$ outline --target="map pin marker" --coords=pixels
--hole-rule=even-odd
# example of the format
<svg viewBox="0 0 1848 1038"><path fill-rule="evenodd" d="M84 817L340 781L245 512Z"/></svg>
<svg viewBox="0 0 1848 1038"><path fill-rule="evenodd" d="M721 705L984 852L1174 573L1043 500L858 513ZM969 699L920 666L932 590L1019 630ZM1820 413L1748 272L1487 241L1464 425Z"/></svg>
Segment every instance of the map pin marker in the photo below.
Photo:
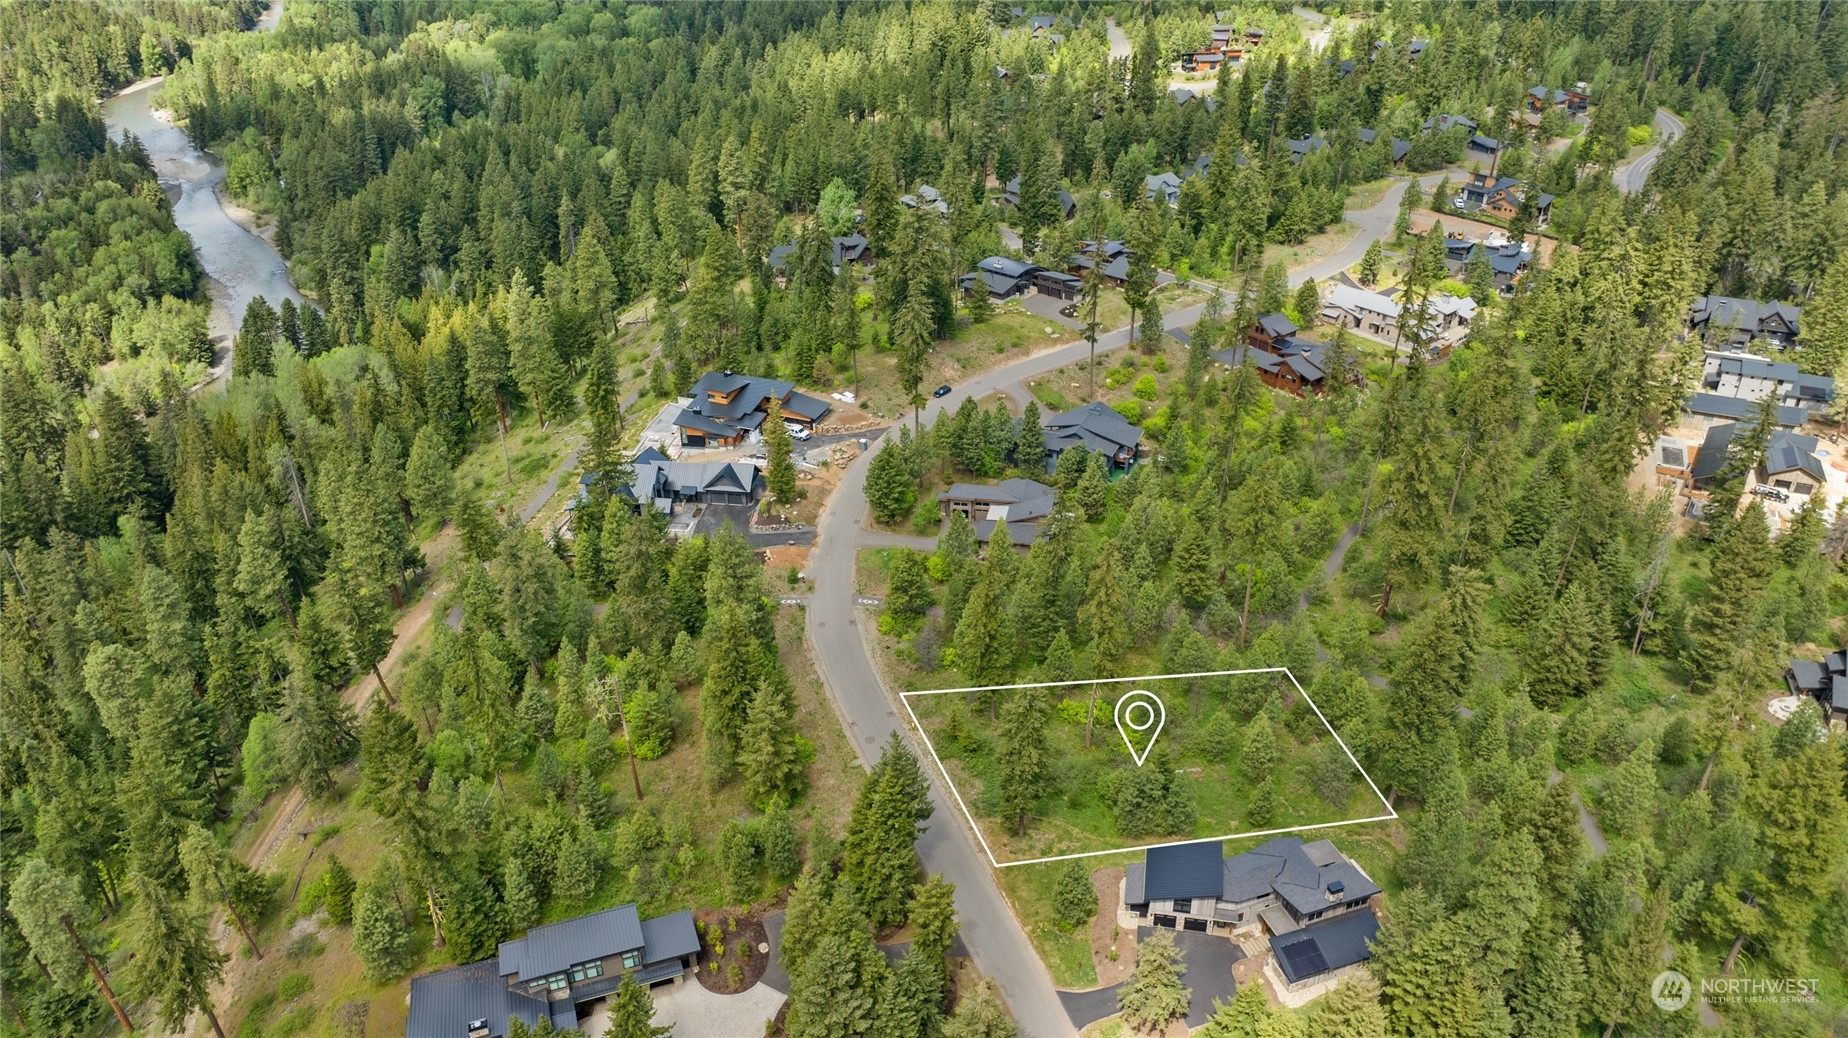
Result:
<svg viewBox="0 0 1848 1038"><path fill-rule="evenodd" d="M1114 717L1116 725L1138 767L1142 766L1165 722L1165 708L1160 698L1145 690L1134 690L1121 697L1115 704Z"/></svg>

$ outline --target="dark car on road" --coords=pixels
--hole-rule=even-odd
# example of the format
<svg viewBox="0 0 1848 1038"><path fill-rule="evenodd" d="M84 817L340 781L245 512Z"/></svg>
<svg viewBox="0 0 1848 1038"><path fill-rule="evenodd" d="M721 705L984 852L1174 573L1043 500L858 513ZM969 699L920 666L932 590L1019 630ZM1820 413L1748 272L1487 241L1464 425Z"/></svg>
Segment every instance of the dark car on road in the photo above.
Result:
<svg viewBox="0 0 1848 1038"><path fill-rule="evenodd" d="M952 392L952 386L946 383L938 387L932 394L934 398L940 398L945 396Z"/></svg>

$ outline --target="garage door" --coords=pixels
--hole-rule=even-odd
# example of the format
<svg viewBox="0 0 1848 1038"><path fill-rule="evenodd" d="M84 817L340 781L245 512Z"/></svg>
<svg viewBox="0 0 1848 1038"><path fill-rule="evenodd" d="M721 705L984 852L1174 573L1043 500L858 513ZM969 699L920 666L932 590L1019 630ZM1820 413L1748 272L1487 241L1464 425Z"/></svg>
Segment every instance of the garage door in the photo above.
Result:
<svg viewBox="0 0 1848 1038"><path fill-rule="evenodd" d="M1164 915L1158 914L1153 916L1152 922L1154 926L1172 929L1176 928L1176 917L1171 915Z"/></svg>
<svg viewBox="0 0 1848 1038"><path fill-rule="evenodd" d="M1196 932L1206 932L1208 928L1207 924L1207 920L1200 918L1188 918L1183 921L1183 929Z"/></svg>

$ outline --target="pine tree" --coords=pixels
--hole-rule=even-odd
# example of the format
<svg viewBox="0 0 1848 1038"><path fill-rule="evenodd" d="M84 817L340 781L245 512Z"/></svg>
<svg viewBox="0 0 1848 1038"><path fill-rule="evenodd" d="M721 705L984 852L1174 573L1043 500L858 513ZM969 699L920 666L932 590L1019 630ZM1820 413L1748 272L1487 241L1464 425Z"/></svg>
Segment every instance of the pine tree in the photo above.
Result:
<svg viewBox="0 0 1848 1038"><path fill-rule="evenodd" d="M78 880L51 867L41 857L26 858L10 879L7 908L37 963L58 987L70 992L78 987L86 967L109 1003L125 1033L133 1033L133 1025L96 960L80 935L77 924L88 916Z"/></svg>
<svg viewBox="0 0 1848 1038"><path fill-rule="evenodd" d="M1040 412L1036 400L1029 400L1024 406L1013 447L1015 464L1022 471L1036 477L1044 472L1047 457Z"/></svg>
<svg viewBox="0 0 1848 1038"><path fill-rule="evenodd" d="M895 732L862 786L851 812L844 848L844 872L858 890L874 925L889 926L902 920L919 865L915 846L921 824L934 810L926 781L916 757Z"/></svg>
<svg viewBox="0 0 1848 1038"><path fill-rule="evenodd" d="M781 421L771 420L766 423L764 438L767 446L768 462L766 473L766 484L778 502L786 507L794 503L796 494L796 471L791 457L792 441L790 433Z"/></svg>
<svg viewBox="0 0 1848 1038"><path fill-rule="evenodd" d="M923 617L932 603L924 555L912 549L900 548L893 550L888 576L886 598L886 611L898 621L907 624Z"/></svg>
<svg viewBox="0 0 1848 1038"><path fill-rule="evenodd" d="M866 499L876 521L889 526L899 523L910 514L917 497L916 481L906 464L902 451L895 445L888 445L875 450L867 470L865 489Z"/></svg>
<svg viewBox="0 0 1848 1038"><path fill-rule="evenodd" d="M1147 1033L1164 1030L1172 1020L1184 1017L1188 1010L1190 991L1181 981L1181 952L1177 949L1170 931L1157 928L1150 938L1139 943L1136 967L1130 978L1117 991L1117 1001L1126 1022L1134 1029Z"/></svg>
<svg viewBox="0 0 1848 1038"><path fill-rule="evenodd" d="M1080 860L1075 859L1058 864L1052 897L1054 913L1060 924L1069 931L1087 923L1098 911L1098 900L1089 871Z"/></svg>
<svg viewBox="0 0 1848 1038"><path fill-rule="evenodd" d="M636 982L632 973L624 973L615 997L610 1003L608 1028L604 1032L605 1038L666 1038L673 1033L669 1026L655 1026L652 1022L655 1014L654 1003L647 987Z"/></svg>
<svg viewBox="0 0 1848 1038"><path fill-rule="evenodd" d="M1267 785L1272 780L1278 757L1275 729L1268 715L1260 712L1246 728L1241 744L1240 759L1240 769L1247 782L1254 786Z"/></svg>
<svg viewBox="0 0 1848 1038"><path fill-rule="evenodd" d="M446 517L454 501L455 485L447 454L433 425L419 426L407 463L405 491L417 519L423 522L440 521Z"/></svg>
<svg viewBox="0 0 1848 1038"><path fill-rule="evenodd" d="M991 567L984 567L955 628L956 663L971 686L993 685L1002 679L1013 656L1013 638L1007 627L1006 602L1000 579Z"/></svg>
<svg viewBox="0 0 1848 1038"><path fill-rule="evenodd" d="M1388 1031L1387 1015L1380 1002L1380 986L1372 975L1364 970L1343 979L1335 991L1322 999L1313 1012L1311 1019L1313 1033L1330 1038L1386 1038Z"/></svg>
<svg viewBox="0 0 1848 1038"><path fill-rule="evenodd" d="M1215 999L1213 1013L1200 1033L1203 1038L1267 1038L1270 1025L1276 1020L1276 1014L1270 1007L1262 987L1255 984L1240 986L1230 1004Z"/></svg>
<svg viewBox="0 0 1848 1038"><path fill-rule="evenodd" d="M410 964L413 951L413 937L405 923L403 914L388 890L381 889L376 882L359 884L354 896L352 934L353 952L360 961L367 979L375 983L383 983L400 975Z"/></svg>
<svg viewBox="0 0 1848 1038"><path fill-rule="evenodd" d="M285 614L293 627L294 621L286 588L288 570L284 563L276 534L276 526L268 516L247 509L238 538L238 561L234 587L244 606L266 620Z"/></svg>
<svg viewBox="0 0 1848 1038"><path fill-rule="evenodd" d="M559 355L552 333L552 306L543 296L536 296L522 272L515 269L501 302L506 316L507 348L512 374L520 389L535 409L541 428L547 427L547 411L557 412L563 409L569 389L569 375Z"/></svg>
<svg viewBox="0 0 1848 1038"><path fill-rule="evenodd" d="M1013 817L1018 835L1025 835L1029 815L1039 799L1051 790L1051 766L1046 729L1049 713L1040 695L1030 689L1006 694L1000 712L996 754L1000 806L1005 816Z"/></svg>
<svg viewBox="0 0 1848 1038"><path fill-rule="evenodd" d="M1082 475L1073 489L1071 499L1081 517L1088 521L1095 522L1103 518L1108 507L1110 489L1107 474L1107 462L1102 452L1090 452Z"/></svg>
<svg viewBox="0 0 1848 1038"><path fill-rule="evenodd" d="M1688 662L1699 686L1710 689L1733 662L1739 646L1749 641L1753 618L1771 572L1772 561L1763 506L1754 500L1713 546L1708 597L1694 607L1688 620L1692 643Z"/></svg>
<svg viewBox="0 0 1848 1038"><path fill-rule="evenodd" d="M878 996L885 984L888 971L886 960L874 944L866 915L860 911L851 881L837 886L814 948L803 958L799 973L792 975L787 1024L790 1038L831 1038L869 1034L877 1016Z"/></svg>
<svg viewBox="0 0 1848 1038"><path fill-rule="evenodd" d="M983 977L976 986L961 998L954 1013L943 1023L943 1038L1018 1038L1019 1031L997 994L992 980Z"/></svg>
<svg viewBox="0 0 1848 1038"><path fill-rule="evenodd" d="M762 680L751 700L746 722L739 740L738 763L746 794L754 805L767 810L772 804L792 804L802 788L805 769L801 762L794 720L794 704L786 678L778 667Z"/></svg>
<svg viewBox="0 0 1848 1038"><path fill-rule="evenodd" d="M221 980L226 957L209 934L204 917L186 905L170 901L159 885L139 875L130 878L136 897L127 923L136 940L136 954L125 971L124 985L134 998L159 1001L158 1021L169 1033L181 1030L194 1008L204 1012L218 1038L226 1038L211 1003L211 986Z"/></svg>
<svg viewBox="0 0 1848 1038"><path fill-rule="evenodd" d="M1298 316L1298 322L1305 328L1313 327L1321 310L1319 291L1313 278L1307 278L1298 288L1292 301Z"/></svg>
<svg viewBox="0 0 1848 1038"><path fill-rule="evenodd" d="M701 690L701 726L704 737L709 778L721 782L729 777L748 716L751 695L763 661L763 651L750 630L749 620L743 608L735 604L727 604L717 611L710 626L705 654L707 666Z"/></svg>
<svg viewBox="0 0 1848 1038"><path fill-rule="evenodd" d="M1569 928L1557 935L1537 928L1528 935L1526 961L1516 980L1510 1000L1510 1008L1519 1034L1526 1038L1576 1038L1581 1033L1578 1018L1584 999L1586 975L1581 941L1577 932Z"/></svg>
<svg viewBox="0 0 1848 1038"><path fill-rule="evenodd" d="M831 902L833 891L833 879L831 863L817 861L812 854L807 866L795 883L785 909L785 927L779 950L779 957L786 972L793 976L799 973L807 955L821 939L821 920Z"/></svg>
<svg viewBox="0 0 1848 1038"><path fill-rule="evenodd" d="M1358 279L1364 286L1371 286L1377 282L1383 260L1383 252L1380 239L1375 238L1369 244L1358 266Z"/></svg>
<svg viewBox="0 0 1848 1038"><path fill-rule="evenodd" d="M225 906L256 958L261 959L263 955L244 917L254 909L261 908L265 884L243 861L223 847L204 826L195 823L188 828L180 846L180 860L186 874L191 899L198 904L216 904Z"/></svg>

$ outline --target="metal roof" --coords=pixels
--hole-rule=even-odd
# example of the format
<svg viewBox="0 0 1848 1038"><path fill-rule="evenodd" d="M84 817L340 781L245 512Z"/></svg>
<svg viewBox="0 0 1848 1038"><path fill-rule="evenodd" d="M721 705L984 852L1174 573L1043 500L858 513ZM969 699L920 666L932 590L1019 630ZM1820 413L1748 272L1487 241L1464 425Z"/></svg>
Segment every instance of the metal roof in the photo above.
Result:
<svg viewBox="0 0 1848 1038"><path fill-rule="evenodd" d="M516 1017L529 1026L535 1025L545 1010L545 1002L510 990L496 970L496 960L488 959L411 979L409 1009L405 1027L406 1038L465 1038L471 1022L485 1019L491 1038L506 1036L509 1017Z"/></svg>
<svg viewBox="0 0 1848 1038"><path fill-rule="evenodd" d="M576 964L643 947L644 938L636 906L630 904L530 929L525 938L500 944L500 972L502 976L529 979L560 972Z"/></svg>
<svg viewBox="0 0 1848 1038"><path fill-rule="evenodd" d="M1146 867L1143 863L1133 862L1126 865L1126 878L1124 903L1129 905L1146 904L1148 899L1145 892Z"/></svg>
<svg viewBox="0 0 1848 1038"><path fill-rule="evenodd" d="M1328 921L1316 923L1285 935L1272 937L1269 943L1280 967L1289 983L1296 983L1318 975L1368 960L1372 956L1367 944L1378 933L1379 924L1371 909L1362 908Z"/></svg>
<svg viewBox="0 0 1848 1038"><path fill-rule="evenodd" d="M1219 898L1222 887L1223 844L1216 841L1160 846L1149 849L1146 855L1145 893L1148 900L1181 898Z"/></svg>
<svg viewBox="0 0 1848 1038"><path fill-rule="evenodd" d="M701 947L691 911L683 910L669 915L641 920L640 929L643 940L644 965L651 965L697 953Z"/></svg>

